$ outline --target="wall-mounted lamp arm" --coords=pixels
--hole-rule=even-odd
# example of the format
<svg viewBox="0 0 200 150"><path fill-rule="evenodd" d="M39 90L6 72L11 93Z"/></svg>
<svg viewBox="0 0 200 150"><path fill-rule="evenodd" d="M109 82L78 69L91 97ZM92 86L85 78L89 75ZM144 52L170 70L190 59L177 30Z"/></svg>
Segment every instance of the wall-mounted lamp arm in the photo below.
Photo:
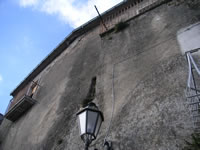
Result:
<svg viewBox="0 0 200 150"><path fill-rule="evenodd" d="M113 150L112 147L112 142L110 141L105 141L104 144L104 150Z"/></svg>

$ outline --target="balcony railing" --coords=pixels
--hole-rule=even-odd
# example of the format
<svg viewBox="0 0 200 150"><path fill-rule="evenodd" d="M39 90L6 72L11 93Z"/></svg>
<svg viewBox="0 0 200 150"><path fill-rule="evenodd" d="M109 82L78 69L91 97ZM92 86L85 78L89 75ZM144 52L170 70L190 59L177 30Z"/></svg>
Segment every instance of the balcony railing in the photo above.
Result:
<svg viewBox="0 0 200 150"><path fill-rule="evenodd" d="M36 100L32 98L34 93L36 92L38 87L38 83L33 81L29 84L23 89L12 99L10 101L5 113L5 118L14 122L15 121L31 108L37 101Z"/></svg>
<svg viewBox="0 0 200 150"><path fill-rule="evenodd" d="M31 98L30 96L24 95L17 103L6 112L5 117L6 118L9 120L13 121L13 122L15 121L20 117L32 107L37 101Z"/></svg>

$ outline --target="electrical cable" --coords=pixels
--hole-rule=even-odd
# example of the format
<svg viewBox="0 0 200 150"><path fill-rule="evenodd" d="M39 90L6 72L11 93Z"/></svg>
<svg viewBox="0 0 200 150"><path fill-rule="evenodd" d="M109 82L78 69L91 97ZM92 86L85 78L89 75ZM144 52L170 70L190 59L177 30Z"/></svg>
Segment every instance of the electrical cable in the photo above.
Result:
<svg viewBox="0 0 200 150"><path fill-rule="evenodd" d="M111 117L106 133L104 140L104 145L107 140L108 135L110 131L111 125L113 119L114 113L115 104L115 100L114 85L114 71L115 65L116 65L125 61L126 60L127 60L133 57L134 56L136 56L144 52L145 52L147 51L143 51L135 55L131 56L128 57L117 62L113 64L112 73L112 108ZM170 37L170 38L166 40L161 42L158 44L156 44L150 48L147 49L149 50L170 40L174 38L172 37Z"/></svg>
<svg viewBox="0 0 200 150"><path fill-rule="evenodd" d="M114 85L114 69L115 65L114 63L112 70L112 108L111 117L108 128L107 127L106 135L104 139L104 145L107 140L108 134L109 134L111 125L113 119L115 104L115 100Z"/></svg>

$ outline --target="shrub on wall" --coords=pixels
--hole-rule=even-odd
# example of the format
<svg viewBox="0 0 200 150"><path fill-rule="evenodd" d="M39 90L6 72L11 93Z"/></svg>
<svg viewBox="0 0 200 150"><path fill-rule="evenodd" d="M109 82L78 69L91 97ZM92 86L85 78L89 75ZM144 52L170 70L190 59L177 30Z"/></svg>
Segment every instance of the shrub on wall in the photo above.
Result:
<svg viewBox="0 0 200 150"><path fill-rule="evenodd" d="M192 134L191 136L191 140L189 141L184 141L186 142L186 146L182 149L185 150L200 150L200 134L195 133L197 134Z"/></svg>
<svg viewBox="0 0 200 150"><path fill-rule="evenodd" d="M125 22L120 22L116 24L114 29L116 33L117 32L118 32L123 30L129 25Z"/></svg>

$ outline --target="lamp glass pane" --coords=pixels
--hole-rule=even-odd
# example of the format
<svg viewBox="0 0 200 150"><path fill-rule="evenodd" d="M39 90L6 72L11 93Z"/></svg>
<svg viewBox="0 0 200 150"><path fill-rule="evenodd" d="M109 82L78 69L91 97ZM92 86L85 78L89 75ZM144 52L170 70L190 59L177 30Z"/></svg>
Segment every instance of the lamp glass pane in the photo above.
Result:
<svg viewBox="0 0 200 150"><path fill-rule="evenodd" d="M96 127L98 113L97 112L89 111L88 112L88 118L87 122L88 120L87 125L87 133L88 133L94 134L95 130L94 132L95 128L95 125Z"/></svg>
<svg viewBox="0 0 200 150"><path fill-rule="evenodd" d="M97 136L99 130L102 122L102 118L100 114L99 115L96 128L95 131L95 136Z"/></svg>
<svg viewBox="0 0 200 150"><path fill-rule="evenodd" d="M83 112L80 114L79 115L80 130L81 134L84 134L86 130L86 112L87 111Z"/></svg>

